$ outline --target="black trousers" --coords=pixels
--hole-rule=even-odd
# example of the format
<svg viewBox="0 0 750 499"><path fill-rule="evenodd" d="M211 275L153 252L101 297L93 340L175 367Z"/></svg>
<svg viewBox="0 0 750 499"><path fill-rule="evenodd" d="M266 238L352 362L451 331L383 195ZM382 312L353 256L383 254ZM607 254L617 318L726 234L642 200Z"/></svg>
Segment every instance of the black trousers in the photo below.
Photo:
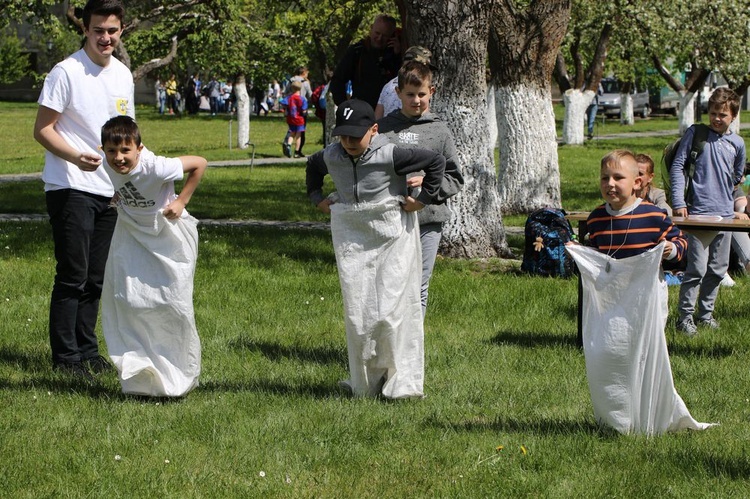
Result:
<svg viewBox="0 0 750 499"><path fill-rule="evenodd" d="M53 364L76 362L93 358L98 355L98 346L95 332L106 261L117 216L116 209L109 206L110 198L70 189L46 192L46 199L55 248L56 270L50 305L49 328Z"/></svg>

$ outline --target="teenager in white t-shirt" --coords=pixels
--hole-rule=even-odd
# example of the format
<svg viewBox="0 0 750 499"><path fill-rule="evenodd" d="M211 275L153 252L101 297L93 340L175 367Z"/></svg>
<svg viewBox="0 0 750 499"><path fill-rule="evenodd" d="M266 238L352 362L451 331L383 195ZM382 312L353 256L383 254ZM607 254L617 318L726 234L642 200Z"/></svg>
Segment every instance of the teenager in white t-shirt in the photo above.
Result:
<svg viewBox="0 0 750 499"><path fill-rule="evenodd" d="M119 215L110 247L102 295L102 327L110 356L118 372L123 392L142 395L181 397L198 385L201 355L193 308L193 280L198 250L197 221L184 210L207 167L207 160L198 156L171 158L157 156L142 147L140 133L134 120L126 116L118 116L108 121L102 129L101 135L106 167L102 168L110 177L114 186ZM184 173L188 174L179 195L175 194L174 181L182 179Z"/></svg>
<svg viewBox="0 0 750 499"><path fill-rule="evenodd" d="M48 211L55 245L56 271L50 305L50 342L54 369L90 380L92 375L112 368L109 362L99 354L95 331L106 259L117 214L108 206L114 190L105 172L96 170L103 160L98 149L101 127L109 118L119 115L134 116L134 83L129 69L112 56L120 41L123 26L124 8L120 0L90 0L83 9L85 43L83 48L55 66L47 76L38 101L39 105L33 136L47 150L43 173Z"/></svg>

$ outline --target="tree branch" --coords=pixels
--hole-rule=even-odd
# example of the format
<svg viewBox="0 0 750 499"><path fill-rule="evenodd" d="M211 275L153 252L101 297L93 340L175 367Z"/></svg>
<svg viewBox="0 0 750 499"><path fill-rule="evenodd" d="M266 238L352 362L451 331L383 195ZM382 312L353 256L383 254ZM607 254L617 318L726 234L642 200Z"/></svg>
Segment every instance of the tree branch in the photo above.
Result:
<svg viewBox="0 0 750 499"><path fill-rule="evenodd" d="M137 82L153 70L167 65L176 57L178 50L178 40L177 36L172 36L172 45L169 52L165 57L158 59L154 59L142 65L132 72L134 82Z"/></svg>

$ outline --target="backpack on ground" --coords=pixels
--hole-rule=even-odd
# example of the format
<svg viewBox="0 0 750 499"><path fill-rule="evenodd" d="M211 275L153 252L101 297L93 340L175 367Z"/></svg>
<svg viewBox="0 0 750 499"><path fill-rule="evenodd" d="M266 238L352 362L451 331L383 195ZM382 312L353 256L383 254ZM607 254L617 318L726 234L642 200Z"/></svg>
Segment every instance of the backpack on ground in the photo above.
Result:
<svg viewBox="0 0 750 499"><path fill-rule="evenodd" d="M685 189L684 198L687 205L691 205L693 189L692 181L695 171L696 160L703 150L708 137L709 126L702 124L694 124L694 130L693 139L690 150L684 170L685 178ZM672 205L672 199L670 175L669 173L677 151L683 138L679 137L665 147L662 154L661 169L662 182L666 195L668 204Z"/></svg>
<svg viewBox="0 0 750 499"><path fill-rule="evenodd" d="M570 277L577 273L577 269L573 261L565 251L565 244L575 239L574 233L569 221L565 218L566 213L563 209L549 208L541 208L531 213L525 222L525 246L521 270L525 272L544 276L561 277Z"/></svg>

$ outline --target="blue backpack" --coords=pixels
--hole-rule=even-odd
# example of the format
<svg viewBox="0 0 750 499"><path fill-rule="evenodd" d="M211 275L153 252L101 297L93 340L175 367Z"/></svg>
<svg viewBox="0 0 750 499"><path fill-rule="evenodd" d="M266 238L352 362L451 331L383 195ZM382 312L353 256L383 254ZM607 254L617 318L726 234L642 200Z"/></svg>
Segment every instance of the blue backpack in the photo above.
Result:
<svg viewBox="0 0 750 499"><path fill-rule="evenodd" d="M521 270L531 274L556 277L571 277L578 271L574 263L565 250L565 243L575 240L575 235L569 222L565 217L566 213L563 209L549 208L541 208L531 213L525 222L525 242L524 253Z"/></svg>

